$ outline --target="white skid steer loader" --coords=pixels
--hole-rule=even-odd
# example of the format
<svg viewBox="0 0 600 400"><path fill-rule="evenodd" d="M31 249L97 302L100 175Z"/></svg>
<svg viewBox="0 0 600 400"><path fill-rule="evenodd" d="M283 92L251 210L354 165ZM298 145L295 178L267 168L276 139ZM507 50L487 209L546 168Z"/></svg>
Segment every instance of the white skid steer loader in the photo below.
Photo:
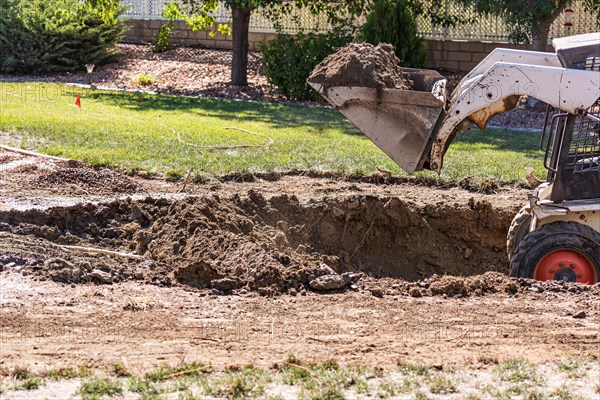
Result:
<svg viewBox="0 0 600 400"><path fill-rule="evenodd" d="M414 83L413 90L383 89L360 87L323 87L317 83L309 83L402 168L409 173L426 169L441 172L445 152L455 136L475 125L483 130L491 116L513 109L522 95L530 96L549 104L541 140L541 148L545 152L544 165L548 171L546 181L536 188L529 201L514 218L508 234L507 246L511 276L543 280L558 280L596 284L600 276L600 32L552 40L556 53L535 52L500 48L493 51L462 80L451 95L447 96L445 79L435 71L400 68L410 75Z"/></svg>

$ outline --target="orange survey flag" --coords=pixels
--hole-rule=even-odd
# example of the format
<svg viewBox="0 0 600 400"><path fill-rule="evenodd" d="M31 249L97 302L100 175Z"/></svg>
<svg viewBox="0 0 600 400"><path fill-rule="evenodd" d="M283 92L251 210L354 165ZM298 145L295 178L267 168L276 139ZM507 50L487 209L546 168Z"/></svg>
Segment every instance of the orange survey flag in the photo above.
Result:
<svg viewBox="0 0 600 400"><path fill-rule="evenodd" d="M81 97L79 93L78 92L77 97L74 104L79 108L81 108Z"/></svg>

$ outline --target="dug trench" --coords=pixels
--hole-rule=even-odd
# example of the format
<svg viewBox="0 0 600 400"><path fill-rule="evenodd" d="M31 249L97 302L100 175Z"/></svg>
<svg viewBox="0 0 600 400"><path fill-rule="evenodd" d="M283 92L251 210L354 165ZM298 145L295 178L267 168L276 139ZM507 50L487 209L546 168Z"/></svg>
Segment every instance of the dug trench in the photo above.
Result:
<svg viewBox="0 0 600 400"><path fill-rule="evenodd" d="M289 194L265 196L253 188L242 194L224 195L208 193L179 199L151 198L135 201L130 199L37 210L0 212L0 249L4 270L17 269L38 279L74 284L87 282L112 283L128 280L139 280L161 285L181 284L193 288L225 293L256 291L263 295L301 292L305 290L356 289L376 280L389 278L407 284L383 285L409 293L412 281L437 279L441 275L471 276L506 270L505 235L514 213L510 207L495 207L486 200L465 199L464 203L454 202L420 203L395 196L379 196L355 194L301 200Z"/></svg>

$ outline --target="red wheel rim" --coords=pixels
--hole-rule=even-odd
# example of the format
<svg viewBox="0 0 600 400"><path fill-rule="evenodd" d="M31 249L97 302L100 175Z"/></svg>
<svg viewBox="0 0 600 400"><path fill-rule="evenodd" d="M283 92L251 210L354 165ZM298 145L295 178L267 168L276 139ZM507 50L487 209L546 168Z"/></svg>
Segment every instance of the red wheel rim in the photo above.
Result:
<svg viewBox="0 0 600 400"><path fill-rule="evenodd" d="M543 281L552 280L557 280L574 281L584 283L594 284L598 282L598 278L596 268L590 259L584 254L576 250L570 249L554 250L544 256L538 263L534 271L534 279Z"/></svg>

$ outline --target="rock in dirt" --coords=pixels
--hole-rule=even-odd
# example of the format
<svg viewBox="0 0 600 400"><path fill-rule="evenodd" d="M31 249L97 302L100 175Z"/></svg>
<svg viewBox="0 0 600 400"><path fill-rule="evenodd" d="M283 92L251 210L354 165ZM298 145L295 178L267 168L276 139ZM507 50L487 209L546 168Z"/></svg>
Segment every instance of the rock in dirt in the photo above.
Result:
<svg viewBox="0 0 600 400"><path fill-rule="evenodd" d="M44 267L47 269L55 269L55 270L68 268L69 269L73 269L74 265L68 261L61 258L50 258L44 262Z"/></svg>
<svg viewBox="0 0 600 400"><path fill-rule="evenodd" d="M113 281L111 274L107 272L97 269L93 269L92 271L82 276L82 280L86 281L99 283L104 284L111 284Z"/></svg>
<svg viewBox="0 0 600 400"><path fill-rule="evenodd" d="M273 288L269 287L261 287L256 291L262 296L270 297L277 293Z"/></svg>
<svg viewBox="0 0 600 400"><path fill-rule="evenodd" d="M363 273L357 272L345 272L341 274L342 277L346 283L346 284L350 283L354 283L358 282L363 275Z"/></svg>
<svg viewBox="0 0 600 400"><path fill-rule="evenodd" d="M321 263L319 266L317 271L315 272L319 275L335 275L336 273L336 271L334 270L328 265L324 263Z"/></svg>
<svg viewBox="0 0 600 400"><path fill-rule="evenodd" d="M70 283L79 280L81 273L80 269L76 268L75 265L68 261L61 258L49 258L44 264L44 268L48 270L48 274L51 279L56 282L66 283Z"/></svg>
<svg viewBox="0 0 600 400"><path fill-rule="evenodd" d="M574 314L573 313L573 318L577 319L581 319L586 318L586 314L583 310L578 312Z"/></svg>
<svg viewBox="0 0 600 400"><path fill-rule="evenodd" d="M323 275L309 282L310 287L315 290L322 291L335 290L343 288L349 281L345 280L341 275Z"/></svg>
<svg viewBox="0 0 600 400"><path fill-rule="evenodd" d="M68 283L74 281L77 277L73 274L71 269L65 268L64 269L54 270L49 272L48 274L53 281L57 282Z"/></svg>
<svg viewBox="0 0 600 400"><path fill-rule="evenodd" d="M314 83L319 83L325 87L342 86L380 88L394 88L406 90L412 88L413 84L409 75L398 69L400 62L394 51L394 47L389 44L380 44L376 46L366 43L351 43L326 58L314 69L307 81Z"/></svg>
<svg viewBox="0 0 600 400"><path fill-rule="evenodd" d="M237 289L238 285L238 281L235 280L230 278L223 278L221 279L216 279L211 281L211 287L220 291L227 292Z"/></svg>

